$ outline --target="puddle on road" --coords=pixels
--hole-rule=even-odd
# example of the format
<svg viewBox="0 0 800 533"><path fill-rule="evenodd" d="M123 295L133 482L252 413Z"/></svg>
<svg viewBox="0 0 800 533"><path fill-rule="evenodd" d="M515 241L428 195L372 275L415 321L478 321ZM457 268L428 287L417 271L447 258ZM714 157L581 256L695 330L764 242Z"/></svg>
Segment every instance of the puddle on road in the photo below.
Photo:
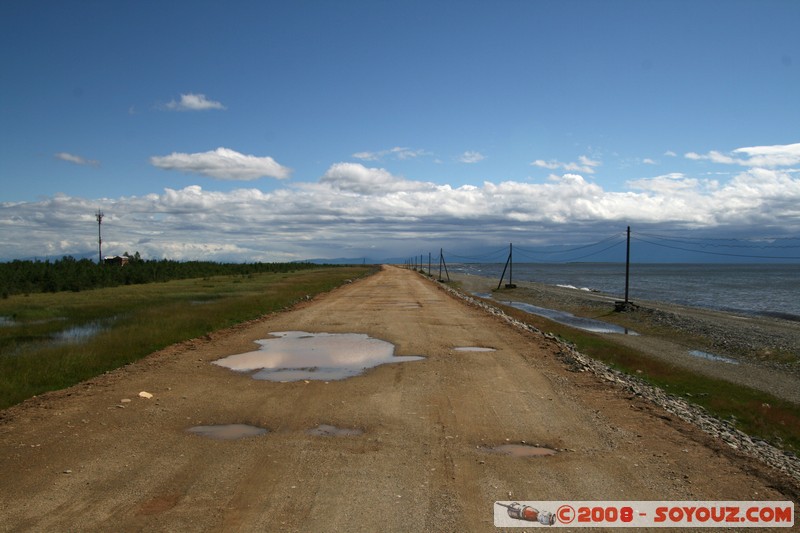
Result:
<svg viewBox="0 0 800 533"><path fill-rule="evenodd" d="M289 382L303 380L321 380L325 381L340 380L358 375L368 369L382 364L422 360L420 356L394 356L394 345L390 343L361 334L309 333L300 331L272 332L273 338L255 341L261 346L260 350L229 356L212 363L238 372L251 372L254 379L278 382Z"/></svg>
<svg viewBox="0 0 800 533"><path fill-rule="evenodd" d="M306 433L313 436L358 436L363 434L364 432L359 429L338 428L335 426L322 424L317 427L309 430Z"/></svg>
<svg viewBox="0 0 800 533"><path fill-rule="evenodd" d="M739 364L739 361L727 357L716 355L711 353L698 350L690 350L688 353L693 356L709 360L723 362L731 364Z"/></svg>
<svg viewBox="0 0 800 533"><path fill-rule="evenodd" d="M470 346L464 347L457 347L453 348L454 351L465 352L492 352L497 351L493 348L484 347Z"/></svg>
<svg viewBox="0 0 800 533"><path fill-rule="evenodd" d="M195 426L187 429L188 432L205 437L217 440L237 440L249 437L258 436L266 434L269 430L262 428L244 424L227 424L223 425Z"/></svg>
<svg viewBox="0 0 800 533"><path fill-rule="evenodd" d="M484 450L492 453L496 453L520 458L548 456L555 455L556 451L550 448L534 446L523 444L507 444L489 448L484 448Z"/></svg>

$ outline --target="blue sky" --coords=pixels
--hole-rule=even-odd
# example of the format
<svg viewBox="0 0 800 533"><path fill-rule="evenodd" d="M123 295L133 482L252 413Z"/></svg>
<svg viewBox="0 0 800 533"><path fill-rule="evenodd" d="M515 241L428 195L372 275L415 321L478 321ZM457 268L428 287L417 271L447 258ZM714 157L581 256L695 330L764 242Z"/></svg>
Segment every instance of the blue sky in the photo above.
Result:
<svg viewBox="0 0 800 533"><path fill-rule="evenodd" d="M673 235L750 239L799 237L800 225L800 1L506 1L90 2L6 2L0 10L0 260L88 253L96 248L95 210L104 210L105 252L140 251L144 257L249 261L293 260L314 257L402 256L440 249L474 253L513 242L534 247L595 242L631 226Z"/></svg>

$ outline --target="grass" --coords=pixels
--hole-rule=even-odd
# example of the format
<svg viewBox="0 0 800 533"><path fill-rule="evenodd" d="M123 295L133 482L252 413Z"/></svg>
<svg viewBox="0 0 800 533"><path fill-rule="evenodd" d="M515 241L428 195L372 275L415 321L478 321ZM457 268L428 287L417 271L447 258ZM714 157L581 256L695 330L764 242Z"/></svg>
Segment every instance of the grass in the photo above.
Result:
<svg viewBox="0 0 800 533"><path fill-rule="evenodd" d="M0 315L9 321L0 327L0 410L47 391L61 389L137 360L168 345L224 328L286 307L306 297L330 290L347 280L371 274L372 267L324 267L290 273L269 273L203 278L85 291L20 295L0 300ZM54 336L70 328L91 324L98 326L99 332L90 337L72 342L54 342Z"/></svg>
<svg viewBox="0 0 800 533"><path fill-rule="evenodd" d="M495 302L490 303L503 309L506 314L542 330L553 334L574 345L579 352L601 361L618 370L638 377L673 394L705 408L716 417L730 421L736 427L749 435L763 439L784 450L800 453L800 405L780 399L767 393L719 379L704 376L646 355L642 352L614 342L612 338L578 330Z"/></svg>

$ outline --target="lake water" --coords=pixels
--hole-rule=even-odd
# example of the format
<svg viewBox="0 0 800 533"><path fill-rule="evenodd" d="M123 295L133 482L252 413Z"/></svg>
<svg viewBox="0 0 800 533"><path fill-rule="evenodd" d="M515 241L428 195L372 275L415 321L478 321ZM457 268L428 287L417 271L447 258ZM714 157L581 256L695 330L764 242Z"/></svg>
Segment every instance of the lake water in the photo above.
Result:
<svg viewBox="0 0 800 533"><path fill-rule="evenodd" d="M752 264L730 265L708 264L630 264L629 299L635 303L637 299L661 301L744 314L767 315L800 320L800 264ZM625 263L571 263L567 264L513 263L513 281L528 281L593 290L622 299L625 292ZM504 264L448 264L449 271L485 276L500 280ZM509 282L507 272L503 284Z"/></svg>

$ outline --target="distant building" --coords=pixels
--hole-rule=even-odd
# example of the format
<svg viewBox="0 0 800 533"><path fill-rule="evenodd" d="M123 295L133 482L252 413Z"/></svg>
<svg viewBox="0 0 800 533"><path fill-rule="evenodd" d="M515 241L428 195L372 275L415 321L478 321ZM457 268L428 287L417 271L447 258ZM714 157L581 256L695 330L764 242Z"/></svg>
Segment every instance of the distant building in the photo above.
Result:
<svg viewBox="0 0 800 533"><path fill-rule="evenodd" d="M104 263L108 265L119 266L123 266L129 263L129 257L125 256L109 256L104 258Z"/></svg>

